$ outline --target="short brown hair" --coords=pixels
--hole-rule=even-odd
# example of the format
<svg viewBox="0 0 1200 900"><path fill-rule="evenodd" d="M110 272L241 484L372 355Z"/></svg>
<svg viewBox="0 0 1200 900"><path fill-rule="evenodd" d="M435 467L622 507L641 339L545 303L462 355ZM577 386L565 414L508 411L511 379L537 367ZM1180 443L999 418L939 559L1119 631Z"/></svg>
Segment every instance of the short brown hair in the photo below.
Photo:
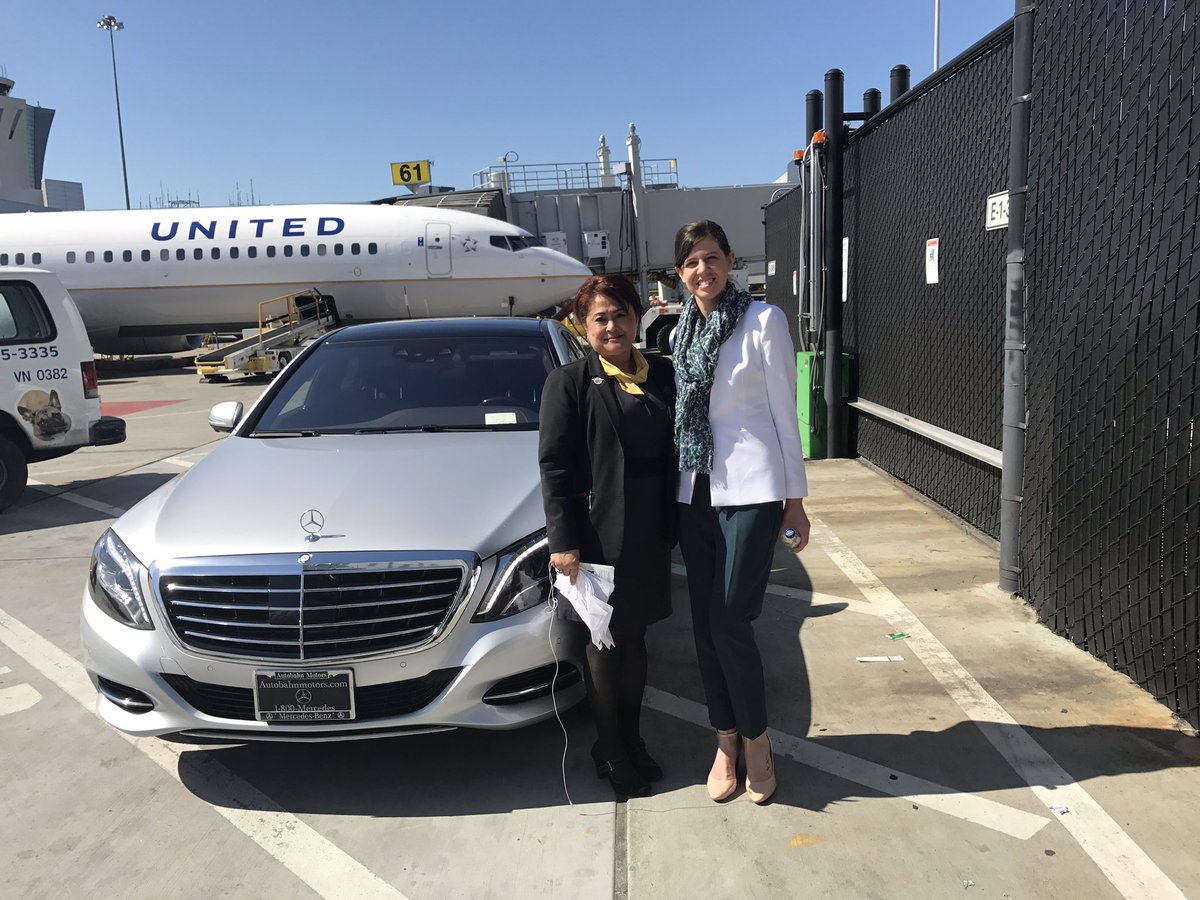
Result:
<svg viewBox="0 0 1200 900"><path fill-rule="evenodd" d="M643 311L637 289L627 278L621 275L598 275L588 278L578 289L573 302L573 313L581 324L585 322L591 305L597 296L603 295L627 310L636 318L640 317Z"/></svg>
<svg viewBox="0 0 1200 900"><path fill-rule="evenodd" d="M676 235L674 247L674 264L676 268L681 268L696 244L708 238L715 239L723 253L727 256L732 253L726 234L722 227L714 221L705 219L689 223L680 228Z"/></svg>

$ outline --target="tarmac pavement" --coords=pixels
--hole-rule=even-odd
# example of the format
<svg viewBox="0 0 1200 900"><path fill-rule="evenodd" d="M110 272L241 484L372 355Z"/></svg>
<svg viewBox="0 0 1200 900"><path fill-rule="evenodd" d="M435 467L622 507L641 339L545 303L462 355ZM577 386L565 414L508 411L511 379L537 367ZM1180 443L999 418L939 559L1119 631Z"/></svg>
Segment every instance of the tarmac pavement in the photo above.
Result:
<svg viewBox="0 0 1200 900"><path fill-rule="evenodd" d="M566 897L573 898L776 897L1200 898L1200 741L1141 689L1038 624L1028 605L997 590L997 548L858 460L809 464L814 542L798 559L781 546L758 632L764 656L780 789L769 804L757 808L740 792L723 805L710 802L702 785L714 752L692 647L684 579L674 579L675 615L650 631L651 670L643 732L667 773L652 797L617 803L590 765L591 730L585 706L563 713L567 739L564 793L564 732L555 720L515 732L453 732L341 744L253 744L211 747L123 737L99 721L78 638L79 599L94 541L119 513L199 460L222 438L207 427L206 410L224 399L252 400L265 382L202 383L187 369L111 373L100 383L105 409L128 419L128 441L33 465L33 485L0 523L0 897L101 897Z"/></svg>

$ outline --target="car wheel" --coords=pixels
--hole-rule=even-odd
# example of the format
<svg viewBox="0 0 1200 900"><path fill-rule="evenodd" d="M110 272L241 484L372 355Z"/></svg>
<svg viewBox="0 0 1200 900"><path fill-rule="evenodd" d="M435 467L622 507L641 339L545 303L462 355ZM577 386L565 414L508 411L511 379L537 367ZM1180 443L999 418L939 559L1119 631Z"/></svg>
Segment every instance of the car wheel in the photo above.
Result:
<svg viewBox="0 0 1200 900"><path fill-rule="evenodd" d="M291 353L286 351L279 353L278 358L279 364L281 368L286 366L292 359Z"/></svg>
<svg viewBox="0 0 1200 900"><path fill-rule="evenodd" d="M658 332L656 336L656 345L660 353L665 356L672 354L671 337L674 328L669 326L663 326Z"/></svg>
<svg viewBox="0 0 1200 900"><path fill-rule="evenodd" d="M6 437L0 436L0 510L8 507L20 496L26 486L28 475L28 465L19 447Z"/></svg>

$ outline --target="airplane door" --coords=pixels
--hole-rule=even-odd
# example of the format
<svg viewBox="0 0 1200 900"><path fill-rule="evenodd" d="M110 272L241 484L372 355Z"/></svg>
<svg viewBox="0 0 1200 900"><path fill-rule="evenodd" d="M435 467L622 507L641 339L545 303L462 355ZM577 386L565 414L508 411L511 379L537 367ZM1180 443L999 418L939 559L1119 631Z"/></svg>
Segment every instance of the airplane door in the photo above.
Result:
<svg viewBox="0 0 1200 900"><path fill-rule="evenodd" d="M426 227L425 244L427 271L430 276L449 276L452 270L451 251L451 229L449 224L429 223Z"/></svg>

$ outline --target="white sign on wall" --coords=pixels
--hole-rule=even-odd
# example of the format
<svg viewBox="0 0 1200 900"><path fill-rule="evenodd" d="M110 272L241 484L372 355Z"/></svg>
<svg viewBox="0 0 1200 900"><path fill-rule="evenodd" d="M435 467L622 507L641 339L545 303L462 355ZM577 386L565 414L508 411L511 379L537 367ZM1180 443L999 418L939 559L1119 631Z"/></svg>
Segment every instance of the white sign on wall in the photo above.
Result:
<svg viewBox="0 0 1200 900"><path fill-rule="evenodd" d="M843 237L842 242L842 302L846 303L848 294L848 275L849 269L848 265L849 247L849 237Z"/></svg>
<svg viewBox="0 0 1200 900"><path fill-rule="evenodd" d="M769 277L775 275L776 271L776 260L769 260L767 268L767 274Z"/></svg>
<svg viewBox="0 0 1200 900"><path fill-rule="evenodd" d="M927 284L937 284L939 280L938 269L939 246L940 238L932 238L926 240L925 249L925 272Z"/></svg>
<svg viewBox="0 0 1200 900"><path fill-rule="evenodd" d="M1006 228L1009 220L1009 193L1004 191L988 195L985 212L985 229L991 231Z"/></svg>

